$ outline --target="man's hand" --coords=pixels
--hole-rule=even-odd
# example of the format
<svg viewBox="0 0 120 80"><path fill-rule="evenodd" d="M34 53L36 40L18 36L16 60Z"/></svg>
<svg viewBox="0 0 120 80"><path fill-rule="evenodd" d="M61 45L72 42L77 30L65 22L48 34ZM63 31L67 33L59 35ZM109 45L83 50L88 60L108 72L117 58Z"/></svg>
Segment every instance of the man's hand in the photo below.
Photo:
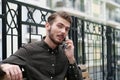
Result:
<svg viewBox="0 0 120 80"><path fill-rule="evenodd" d="M75 62L74 52L74 48L73 41L69 39L68 38L65 42L67 45L65 49L65 53L68 59L70 64L74 64Z"/></svg>
<svg viewBox="0 0 120 80"><path fill-rule="evenodd" d="M6 64L1 64L0 66L2 70L6 73L6 80L22 80L23 76L22 78L22 72L19 66L17 65L10 64L4 63Z"/></svg>

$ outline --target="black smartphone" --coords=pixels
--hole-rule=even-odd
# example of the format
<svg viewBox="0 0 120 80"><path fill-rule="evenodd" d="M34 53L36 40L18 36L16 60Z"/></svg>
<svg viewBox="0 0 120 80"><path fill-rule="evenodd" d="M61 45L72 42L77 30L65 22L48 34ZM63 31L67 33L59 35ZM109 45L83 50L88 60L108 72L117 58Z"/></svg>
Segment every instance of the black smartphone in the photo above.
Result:
<svg viewBox="0 0 120 80"><path fill-rule="evenodd" d="M68 48L67 47L67 45L65 41L66 41L66 38L65 38L62 43L63 50L64 49Z"/></svg>

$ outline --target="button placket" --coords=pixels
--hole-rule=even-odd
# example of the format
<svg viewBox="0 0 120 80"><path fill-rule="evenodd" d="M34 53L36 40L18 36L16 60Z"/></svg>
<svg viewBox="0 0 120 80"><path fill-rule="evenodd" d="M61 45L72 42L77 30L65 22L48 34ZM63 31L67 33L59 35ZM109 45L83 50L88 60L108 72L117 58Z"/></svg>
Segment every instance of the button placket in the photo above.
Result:
<svg viewBox="0 0 120 80"><path fill-rule="evenodd" d="M51 67L50 74L51 72L50 77L52 80L54 78L55 70L55 58L56 60L55 56L55 52L53 51L49 52L51 53Z"/></svg>

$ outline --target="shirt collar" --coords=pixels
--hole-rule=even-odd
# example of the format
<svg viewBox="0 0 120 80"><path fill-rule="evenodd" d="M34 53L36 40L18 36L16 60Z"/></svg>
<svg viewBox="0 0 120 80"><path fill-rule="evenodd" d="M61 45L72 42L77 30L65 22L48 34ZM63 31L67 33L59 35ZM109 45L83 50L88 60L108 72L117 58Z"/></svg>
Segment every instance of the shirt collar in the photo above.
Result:
<svg viewBox="0 0 120 80"><path fill-rule="evenodd" d="M50 52L52 52L52 51L56 53L57 50L58 52L58 47L60 46L58 46L54 49L53 49L50 47L49 46L44 40L43 38L41 41L41 46Z"/></svg>

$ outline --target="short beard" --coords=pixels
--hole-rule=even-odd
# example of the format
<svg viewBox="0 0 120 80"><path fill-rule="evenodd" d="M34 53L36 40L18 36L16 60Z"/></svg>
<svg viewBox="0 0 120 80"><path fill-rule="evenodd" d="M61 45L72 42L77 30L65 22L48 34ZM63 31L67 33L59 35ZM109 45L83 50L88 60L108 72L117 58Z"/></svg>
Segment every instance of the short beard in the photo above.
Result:
<svg viewBox="0 0 120 80"><path fill-rule="evenodd" d="M55 44L58 45L62 44L54 40L51 36L50 34L49 36L50 40Z"/></svg>
<svg viewBox="0 0 120 80"><path fill-rule="evenodd" d="M51 27L49 31L48 30L48 35L50 39L54 44L58 45L62 44L62 42L58 42L54 40L56 39L53 39L53 34L51 32Z"/></svg>

